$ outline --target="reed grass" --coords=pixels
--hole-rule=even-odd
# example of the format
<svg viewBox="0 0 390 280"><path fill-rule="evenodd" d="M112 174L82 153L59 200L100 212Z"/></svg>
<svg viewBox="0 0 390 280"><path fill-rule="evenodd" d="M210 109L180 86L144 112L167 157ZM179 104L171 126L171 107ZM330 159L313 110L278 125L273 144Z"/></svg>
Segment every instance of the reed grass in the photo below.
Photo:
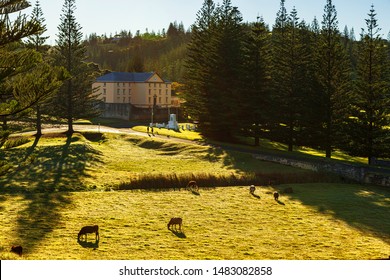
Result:
<svg viewBox="0 0 390 280"><path fill-rule="evenodd" d="M117 184L117 190L132 190L136 189L157 190L165 189L168 190L179 190L185 188L188 182L193 180L197 182L198 186L205 188L223 187L228 186L273 185L299 183L338 182L338 177L323 173L285 173L281 172L265 173L244 173L238 174L234 173L226 174L218 174L197 172L199 173L175 173L141 174L131 180Z"/></svg>

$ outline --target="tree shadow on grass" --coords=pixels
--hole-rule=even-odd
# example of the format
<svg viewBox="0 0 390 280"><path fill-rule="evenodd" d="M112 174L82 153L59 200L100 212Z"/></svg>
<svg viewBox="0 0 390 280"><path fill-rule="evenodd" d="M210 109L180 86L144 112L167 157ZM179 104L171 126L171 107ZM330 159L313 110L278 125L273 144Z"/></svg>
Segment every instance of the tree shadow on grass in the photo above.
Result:
<svg viewBox="0 0 390 280"><path fill-rule="evenodd" d="M386 188L366 185L318 184L304 185L294 185L294 194L290 194L291 199L298 200L305 204L315 208L320 212L326 214L332 214L334 218L339 219L347 223L351 226L363 232L375 235L390 245L390 190Z"/></svg>
<svg viewBox="0 0 390 280"><path fill-rule="evenodd" d="M23 149L22 148L9 150L3 155L4 159L11 163L14 168L0 179L1 188L0 193L30 193L45 192L68 191L77 191L85 189L82 183L83 179L89 177L88 172L94 165L101 162L101 153L93 148L87 143L77 142L80 138L76 137L68 136L64 145L49 145L32 148L34 146Z"/></svg>
<svg viewBox="0 0 390 280"><path fill-rule="evenodd" d="M51 233L56 228L61 227L62 220L61 209L72 202L70 195L65 193L38 193L36 194L25 194L24 199L27 203L27 207L25 209L21 209L17 221L15 240L14 244L21 244L26 249L26 253L32 252L37 245L45 239L47 235Z"/></svg>
<svg viewBox="0 0 390 280"><path fill-rule="evenodd" d="M35 247L39 244L55 229L62 226L62 210L72 203L71 195L67 191L75 191L84 189L82 181L87 175L88 168L95 162L100 162L100 153L92 148L86 143L75 142L79 140L76 136L68 135L65 144L61 146L58 145L35 147L33 153L31 147L26 149L13 149L8 155L8 160L18 164L16 169L6 174L5 178L1 179L3 185L0 190L1 193L14 194L19 193L24 196L24 200L27 206L19 211L19 215L16 221L14 240L14 244L20 244L25 248L27 253L33 251ZM27 154L26 160L32 154L36 155L33 162L19 162L22 157Z"/></svg>

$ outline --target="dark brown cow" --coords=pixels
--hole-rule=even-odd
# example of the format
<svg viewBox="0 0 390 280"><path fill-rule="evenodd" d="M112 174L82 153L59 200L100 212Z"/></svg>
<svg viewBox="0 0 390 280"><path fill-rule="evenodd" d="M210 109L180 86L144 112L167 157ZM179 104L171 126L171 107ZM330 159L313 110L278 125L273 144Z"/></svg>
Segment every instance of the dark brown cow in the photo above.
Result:
<svg viewBox="0 0 390 280"><path fill-rule="evenodd" d="M186 188L189 190L194 191L198 191L199 189L198 185L197 185L196 181L189 181L189 183L188 183Z"/></svg>
<svg viewBox="0 0 390 280"><path fill-rule="evenodd" d="M85 235L85 240L87 240L87 234L94 233L95 233L95 239L97 240L99 237L99 227L96 225L92 226L84 226L80 231L78 234L78 240L80 240L81 236Z"/></svg>
<svg viewBox="0 0 390 280"><path fill-rule="evenodd" d="M23 250L22 246L12 246L10 251L15 253L19 255L20 256L22 256Z"/></svg>

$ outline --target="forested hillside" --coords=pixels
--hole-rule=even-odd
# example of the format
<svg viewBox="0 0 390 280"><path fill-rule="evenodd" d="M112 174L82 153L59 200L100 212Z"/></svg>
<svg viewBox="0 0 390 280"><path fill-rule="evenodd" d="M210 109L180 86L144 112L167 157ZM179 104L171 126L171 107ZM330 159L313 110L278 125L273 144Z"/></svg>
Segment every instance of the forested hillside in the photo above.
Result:
<svg viewBox="0 0 390 280"><path fill-rule="evenodd" d="M98 64L102 70L133 72L143 72L156 71L165 78L174 81L182 81L184 68L183 64L186 54L186 47L190 38L190 32L185 31L183 24L179 24L176 22L170 24L167 31L151 32L147 31L142 34L138 31L134 35L129 31L122 31L118 34L107 36L105 35L99 36L95 34L90 34L86 42L88 60Z"/></svg>

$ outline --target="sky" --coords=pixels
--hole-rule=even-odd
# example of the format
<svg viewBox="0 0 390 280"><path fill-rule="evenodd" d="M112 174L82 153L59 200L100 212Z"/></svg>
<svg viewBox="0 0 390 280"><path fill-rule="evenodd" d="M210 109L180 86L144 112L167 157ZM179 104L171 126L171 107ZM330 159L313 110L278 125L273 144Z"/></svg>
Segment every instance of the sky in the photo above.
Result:
<svg viewBox="0 0 390 280"><path fill-rule="evenodd" d="M114 35L122 30L131 31L134 35L138 29L143 34L147 28L149 32L153 31L157 32L168 28L170 23L175 21L182 22L187 30L195 22L197 13L201 8L204 0L76 0L76 7L75 15L77 21L81 26L85 37L93 33L100 35ZM377 14L378 25L381 29L381 33L385 39L390 31L390 0L333 0L338 16L340 31L347 25L349 29L354 28L356 38L358 38L362 27L366 27L365 20L373 3ZM263 17L265 22L271 27L275 21L276 15L280 7L280 0L232 0L232 5L237 7L242 14L244 22L254 22L258 16ZM44 16L47 29L46 36L51 36L46 43L55 44L58 32L57 28L60 23L60 17L64 0L39 0ZM299 18L311 23L316 16L320 23L324 12L325 0L286 0L286 6L288 13L295 7L298 13ZM31 13L32 7L22 11L27 14ZM36 0L30 0L31 5L35 5ZM222 0L215 0L214 3L222 3Z"/></svg>

